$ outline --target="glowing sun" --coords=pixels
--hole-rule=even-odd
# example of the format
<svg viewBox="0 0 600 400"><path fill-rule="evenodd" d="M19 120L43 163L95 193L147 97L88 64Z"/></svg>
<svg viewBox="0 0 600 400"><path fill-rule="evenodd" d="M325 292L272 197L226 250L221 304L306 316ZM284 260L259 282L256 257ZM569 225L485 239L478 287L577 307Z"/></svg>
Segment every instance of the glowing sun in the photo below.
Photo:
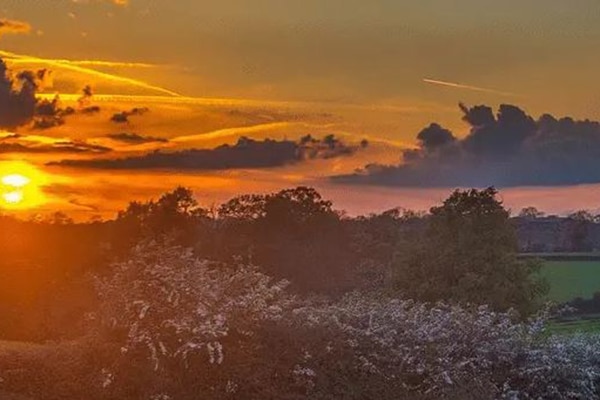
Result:
<svg viewBox="0 0 600 400"><path fill-rule="evenodd" d="M1 178L2 183L8 190L15 189L11 191L7 191L2 194L2 198L6 204L11 205L17 205L23 202L25 197L23 188L24 188L31 183L31 179L23 175L19 174L9 174L11 175L6 175Z"/></svg>
<svg viewBox="0 0 600 400"><path fill-rule="evenodd" d="M31 165L21 162L9 162L5 163L0 163L0 208L18 210L25 210L33 208L42 204L46 201L41 189L41 185L45 183L45 177L41 172Z"/></svg>
<svg viewBox="0 0 600 400"><path fill-rule="evenodd" d="M23 175L19 174L9 174L11 175L6 175L1 178L2 183L7 186L11 186L16 188L20 188L25 186L29 184L31 181L31 179Z"/></svg>

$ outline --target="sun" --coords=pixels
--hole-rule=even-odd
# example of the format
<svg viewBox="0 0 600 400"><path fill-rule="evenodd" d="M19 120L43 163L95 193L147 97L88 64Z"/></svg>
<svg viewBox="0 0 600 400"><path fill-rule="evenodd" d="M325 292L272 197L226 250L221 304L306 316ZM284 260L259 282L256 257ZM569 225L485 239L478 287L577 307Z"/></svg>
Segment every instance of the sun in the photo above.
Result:
<svg viewBox="0 0 600 400"><path fill-rule="evenodd" d="M24 193L21 191L15 191L11 192L5 193L2 196L4 202L10 205L16 205L20 203L24 200Z"/></svg>
<svg viewBox="0 0 600 400"><path fill-rule="evenodd" d="M45 197L42 188L46 180L43 173L31 165L23 162L7 162L5 163L0 163L0 209L11 210L26 210L34 208L45 203Z"/></svg>
<svg viewBox="0 0 600 400"><path fill-rule="evenodd" d="M31 179L23 175L19 174L9 174L11 175L6 175L1 178L2 183L7 186L15 187L16 188L20 188L25 186L31 183Z"/></svg>
<svg viewBox="0 0 600 400"><path fill-rule="evenodd" d="M24 192L23 188L24 188L31 183L31 179L26 176L19 174L11 174L3 176L0 180L5 188L11 191L2 192L2 198L4 202L8 205L16 206L23 202L25 198Z"/></svg>

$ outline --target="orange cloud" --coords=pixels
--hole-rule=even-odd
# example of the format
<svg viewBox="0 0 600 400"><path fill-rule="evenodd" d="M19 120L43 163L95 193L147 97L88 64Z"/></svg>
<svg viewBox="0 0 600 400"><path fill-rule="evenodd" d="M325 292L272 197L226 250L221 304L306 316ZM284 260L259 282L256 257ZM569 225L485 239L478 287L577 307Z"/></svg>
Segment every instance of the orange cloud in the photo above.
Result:
<svg viewBox="0 0 600 400"><path fill-rule="evenodd" d="M161 65L147 63L114 61L98 60L81 60L59 59L53 59L50 61L77 66L96 67L123 68L140 68L147 69L160 67ZM39 58L10 58L9 61L13 64L30 64L39 62Z"/></svg>
<svg viewBox="0 0 600 400"><path fill-rule="evenodd" d="M116 5L121 6L126 6L129 4L129 0L104 0ZM72 0L72 2L77 3L87 3L91 1L89 0Z"/></svg>
<svg viewBox="0 0 600 400"><path fill-rule="evenodd" d="M0 37L5 34L21 34L30 32L31 27L28 23L20 21L14 20L4 19L0 19Z"/></svg>

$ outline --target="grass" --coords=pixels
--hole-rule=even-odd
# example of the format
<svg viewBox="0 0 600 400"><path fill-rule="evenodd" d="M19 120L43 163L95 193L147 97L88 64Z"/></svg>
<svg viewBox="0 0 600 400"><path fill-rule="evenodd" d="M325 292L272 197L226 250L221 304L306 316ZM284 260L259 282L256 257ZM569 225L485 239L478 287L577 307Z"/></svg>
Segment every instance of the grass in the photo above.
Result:
<svg viewBox="0 0 600 400"><path fill-rule="evenodd" d="M581 260L580 255L558 254L549 254L544 257L544 265L542 269L542 275L548 280L550 287L548 299L557 303L564 303L579 297L586 299L591 298L595 292L600 292L600 260L596 259ZM559 334L586 333L600 333L600 315L587 315L577 319L552 322L549 327L550 332Z"/></svg>
<svg viewBox="0 0 600 400"><path fill-rule="evenodd" d="M582 333L600 333L600 318L591 318L589 319L581 319L570 321L561 321L551 322L548 328L551 333L561 334Z"/></svg>
<svg viewBox="0 0 600 400"><path fill-rule="evenodd" d="M577 297L586 298L591 298L595 292L600 291L600 261L557 261L545 260L542 274L548 281L550 285L549 299L560 303L570 301Z"/></svg>

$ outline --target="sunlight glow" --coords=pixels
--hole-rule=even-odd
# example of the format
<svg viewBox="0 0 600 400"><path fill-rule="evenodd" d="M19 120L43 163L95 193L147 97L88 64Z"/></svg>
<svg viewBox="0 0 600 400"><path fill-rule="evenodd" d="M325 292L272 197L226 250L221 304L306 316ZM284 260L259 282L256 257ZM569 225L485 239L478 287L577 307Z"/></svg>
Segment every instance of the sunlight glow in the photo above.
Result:
<svg viewBox="0 0 600 400"><path fill-rule="evenodd" d="M28 185L31 181L28 177L18 174L10 174L12 175L7 175L2 177L1 180L3 184L7 186L11 186L16 188L20 188L25 186Z"/></svg>
<svg viewBox="0 0 600 400"><path fill-rule="evenodd" d="M3 199L7 204L14 205L21 203L24 199L24 193L21 191L12 191L14 192L10 192L2 194Z"/></svg>
<svg viewBox="0 0 600 400"><path fill-rule="evenodd" d="M26 210L31 209L46 203L46 197L42 190L42 186L47 183L47 176L32 165L24 162L16 161L0 163L0 208L10 210Z"/></svg>

